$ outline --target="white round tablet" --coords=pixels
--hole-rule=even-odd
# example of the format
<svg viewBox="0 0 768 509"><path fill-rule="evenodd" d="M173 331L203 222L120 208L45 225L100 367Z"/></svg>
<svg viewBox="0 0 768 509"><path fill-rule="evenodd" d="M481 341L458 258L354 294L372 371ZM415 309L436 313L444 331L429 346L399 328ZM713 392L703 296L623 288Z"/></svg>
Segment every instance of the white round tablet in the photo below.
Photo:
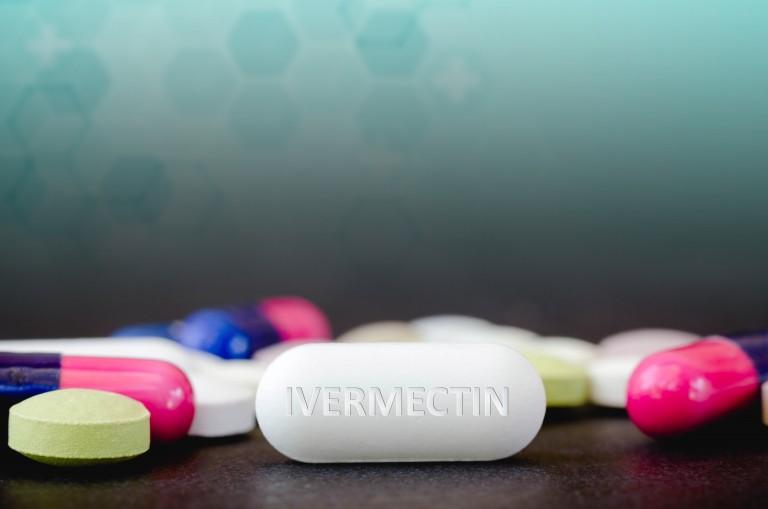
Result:
<svg viewBox="0 0 768 509"><path fill-rule="evenodd" d="M254 411L255 391L238 384L229 383L213 377L198 374L194 374L189 377L193 387L195 403L195 415L188 434L192 436L207 437L221 437L249 433L255 426L255 416Z"/></svg>
<svg viewBox="0 0 768 509"><path fill-rule="evenodd" d="M215 378L228 383L233 384L240 385L255 391L263 375L266 366L250 359L230 359L226 360L219 358L214 360L207 360L203 361L199 359L194 363L194 368L191 372Z"/></svg>

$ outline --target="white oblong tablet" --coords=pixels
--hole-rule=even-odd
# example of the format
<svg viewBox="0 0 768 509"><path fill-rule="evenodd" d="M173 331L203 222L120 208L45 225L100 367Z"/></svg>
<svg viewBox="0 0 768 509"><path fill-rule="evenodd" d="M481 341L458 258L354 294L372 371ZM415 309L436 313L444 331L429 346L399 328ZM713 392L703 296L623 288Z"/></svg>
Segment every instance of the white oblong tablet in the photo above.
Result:
<svg viewBox="0 0 768 509"><path fill-rule="evenodd" d="M263 378L257 393L257 418L264 436L278 451L295 460L314 463L341 462L469 461L495 460L513 455L528 445L540 429L545 411L545 395L542 381L531 364L511 348L494 344L368 343L307 344L286 352L271 364Z"/></svg>
<svg viewBox="0 0 768 509"><path fill-rule="evenodd" d="M255 426L254 404L255 396L255 391L237 384L230 383L211 377L197 374L193 374L189 377L194 390L195 406L195 413L191 427L188 434L192 436L209 437L221 437L249 433Z"/></svg>

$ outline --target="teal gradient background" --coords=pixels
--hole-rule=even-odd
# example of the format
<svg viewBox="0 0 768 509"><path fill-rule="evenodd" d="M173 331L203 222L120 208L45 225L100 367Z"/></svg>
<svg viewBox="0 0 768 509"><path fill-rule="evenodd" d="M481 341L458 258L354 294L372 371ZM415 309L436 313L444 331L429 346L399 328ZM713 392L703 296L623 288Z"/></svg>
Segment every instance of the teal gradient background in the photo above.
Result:
<svg viewBox="0 0 768 509"><path fill-rule="evenodd" d="M0 0L0 337L102 334L125 322L171 319L203 305L244 301L269 294L300 293L320 302L340 329L369 320L410 317L441 311L471 313L549 333L597 337L623 327L665 325L705 332L768 325L768 5L764 1L494 0Z"/></svg>

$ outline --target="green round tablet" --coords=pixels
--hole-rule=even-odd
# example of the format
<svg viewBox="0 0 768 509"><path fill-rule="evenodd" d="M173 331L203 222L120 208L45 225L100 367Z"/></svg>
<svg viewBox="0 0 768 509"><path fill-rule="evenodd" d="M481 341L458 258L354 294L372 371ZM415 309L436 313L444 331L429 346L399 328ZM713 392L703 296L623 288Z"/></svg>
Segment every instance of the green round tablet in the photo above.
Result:
<svg viewBox="0 0 768 509"><path fill-rule="evenodd" d="M8 444L10 448L38 462L54 465L69 466L124 461L148 451L150 442L149 412L142 404L132 399L115 393L85 389L65 389L39 394L10 407L8 426Z"/></svg>

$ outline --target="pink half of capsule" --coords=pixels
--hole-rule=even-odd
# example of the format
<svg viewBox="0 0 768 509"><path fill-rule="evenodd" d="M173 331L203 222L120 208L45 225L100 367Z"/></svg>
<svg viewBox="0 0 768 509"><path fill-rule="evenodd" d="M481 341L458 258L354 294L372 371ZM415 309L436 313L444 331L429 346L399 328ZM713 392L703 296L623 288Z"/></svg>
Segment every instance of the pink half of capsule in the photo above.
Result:
<svg viewBox="0 0 768 509"><path fill-rule="evenodd" d="M141 402L150 413L150 423L152 438L163 441L172 441L185 437L192 423L195 411L193 389L187 377L181 370L171 363L156 360L75 356L61 356L60 388L87 388L113 392L127 396Z"/></svg>
<svg viewBox="0 0 768 509"><path fill-rule="evenodd" d="M653 354L644 359L634 371L628 383L627 408L630 417L640 430L653 437L666 437L680 435L717 420L745 406L755 399L759 391L760 376L750 356L736 342L720 337L711 337L689 345Z"/></svg>
<svg viewBox="0 0 768 509"><path fill-rule="evenodd" d="M316 305L305 299L298 297L271 297L260 302L259 308L277 331L282 341L299 340L322 340L331 338L331 329L327 317Z"/></svg>

